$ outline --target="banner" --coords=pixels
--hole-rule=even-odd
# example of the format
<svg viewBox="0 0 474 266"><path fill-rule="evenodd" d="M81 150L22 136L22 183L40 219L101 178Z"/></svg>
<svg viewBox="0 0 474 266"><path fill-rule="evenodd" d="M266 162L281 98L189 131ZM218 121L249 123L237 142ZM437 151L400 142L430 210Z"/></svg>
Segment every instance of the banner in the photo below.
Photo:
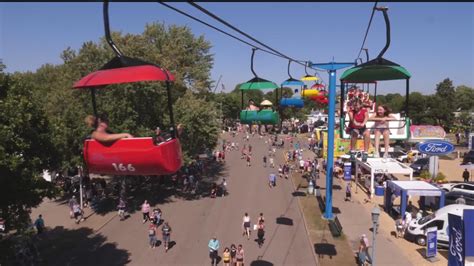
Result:
<svg viewBox="0 0 474 266"><path fill-rule="evenodd" d="M448 266L464 266L464 237L463 222L460 216L448 213L448 227L449 243L448 262Z"/></svg>
<svg viewBox="0 0 474 266"><path fill-rule="evenodd" d="M351 173L352 167L352 163L344 163L344 180L349 181L351 180Z"/></svg>
<svg viewBox="0 0 474 266"><path fill-rule="evenodd" d="M431 227L427 229L427 233L426 238L427 242L426 249L426 258L435 257L437 253L437 227L435 226L436 227Z"/></svg>
<svg viewBox="0 0 474 266"><path fill-rule="evenodd" d="M465 265L468 266L474 266L474 214L474 210L470 209L470 210L465 209L463 215L464 224L465 232L464 237L465 235Z"/></svg>
<svg viewBox="0 0 474 266"><path fill-rule="evenodd" d="M446 137L446 133L442 127L441 126L423 125L411 125L410 127L411 139L416 140L422 140L439 139L443 139Z"/></svg>

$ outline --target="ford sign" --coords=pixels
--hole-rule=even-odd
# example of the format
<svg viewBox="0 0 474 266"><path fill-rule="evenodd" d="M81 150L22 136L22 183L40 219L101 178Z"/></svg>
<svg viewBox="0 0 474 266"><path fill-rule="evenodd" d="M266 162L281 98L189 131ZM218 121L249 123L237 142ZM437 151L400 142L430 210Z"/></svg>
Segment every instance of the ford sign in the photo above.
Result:
<svg viewBox="0 0 474 266"><path fill-rule="evenodd" d="M455 148L454 145L449 142L440 140L431 140L433 141L429 141L421 143L417 145L417 149L422 153L430 155L443 155L448 154L454 151Z"/></svg>

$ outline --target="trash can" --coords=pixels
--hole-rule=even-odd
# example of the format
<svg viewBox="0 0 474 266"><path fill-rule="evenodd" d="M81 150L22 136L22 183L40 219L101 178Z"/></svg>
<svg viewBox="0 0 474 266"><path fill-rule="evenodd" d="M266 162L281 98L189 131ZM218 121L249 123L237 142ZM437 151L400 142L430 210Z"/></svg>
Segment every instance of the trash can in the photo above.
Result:
<svg viewBox="0 0 474 266"><path fill-rule="evenodd" d="M378 196L384 196L384 190L385 190L384 186L375 186L375 195Z"/></svg>

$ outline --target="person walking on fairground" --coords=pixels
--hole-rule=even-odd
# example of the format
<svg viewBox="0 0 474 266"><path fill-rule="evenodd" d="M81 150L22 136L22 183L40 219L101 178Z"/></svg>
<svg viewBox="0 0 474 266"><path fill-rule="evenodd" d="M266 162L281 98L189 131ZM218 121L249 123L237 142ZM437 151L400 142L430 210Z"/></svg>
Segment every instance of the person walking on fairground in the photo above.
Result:
<svg viewBox="0 0 474 266"><path fill-rule="evenodd" d="M241 244L239 244L237 249L236 256L236 266L243 266L244 264L244 252L243 248Z"/></svg>
<svg viewBox="0 0 474 266"><path fill-rule="evenodd" d="M274 162L274 158L272 157L269 158L270 167L273 168L275 167Z"/></svg>
<svg viewBox="0 0 474 266"><path fill-rule="evenodd" d="M156 237L156 228L154 224L150 224L148 229L149 247L151 248L155 248L157 240Z"/></svg>
<svg viewBox="0 0 474 266"><path fill-rule="evenodd" d="M141 207L142 212L143 216L143 223L144 223L150 219L149 213L150 211L150 206L147 200L145 200Z"/></svg>
<svg viewBox="0 0 474 266"><path fill-rule="evenodd" d="M276 185L276 175L273 173L272 172L269 176L269 184L270 188L275 187Z"/></svg>
<svg viewBox="0 0 474 266"><path fill-rule="evenodd" d="M120 221L123 221L125 218L125 214L126 204L124 200L122 199L124 198L120 198L118 206L117 205L118 210L118 214L120 218Z"/></svg>
<svg viewBox="0 0 474 266"><path fill-rule="evenodd" d="M250 238L250 233L251 235L250 227L251 221L250 223L250 218L248 214L249 213L245 213L243 219L243 224L242 222L243 230L243 236L247 235L248 241Z"/></svg>
<svg viewBox="0 0 474 266"><path fill-rule="evenodd" d="M74 218L74 214L73 207L76 203L77 205L77 201L75 196L73 195L71 199L69 200L68 205L70 209L70 218Z"/></svg>
<svg viewBox="0 0 474 266"><path fill-rule="evenodd" d="M168 223L169 222L165 222L162 227L162 232L163 240L165 251L166 252L168 251L169 247L170 237L170 233L171 235L172 230Z"/></svg>
<svg viewBox="0 0 474 266"><path fill-rule="evenodd" d="M410 212L405 212L405 219L403 221L403 226L402 235L404 238L405 234L405 233L411 222L412 218L412 216Z"/></svg>
<svg viewBox="0 0 474 266"><path fill-rule="evenodd" d="M246 144L244 144L241 150L241 159L244 159L246 154Z"/></svg>
<svg viewBox="0 0 474 266"><path fill-rule="evenodd" d="M83 218L83 214L82 214L83 212L79 204L76 202L73 206L73 211L76 224L80 224L79 223Z"/></svg>
<svg viewBox="0 0 474 266"><path fill-rule="evenodd" d="M266 169L267 162L267 158L264 154L263 159L263 165Z"/></svg>
<svg viewBox="0 0 474 266"><path fill-rule="evenodd" d="M351 186L350 182L351 181L347 182L346 187L346 192L345 201L349 201L353 200L351 198L351 189L350 185Z"/></svg>
<svg viewBox="0 0 474 266"><path fill-rule="evenodd" d="M463 170L463 175L462 175L464 182L469 182L470 176L470 174L468 170L467 169L466 167L464 171Z"/></svg>
<svg viewBox="0 0 474 266"><path fill-rule="evenodd" d="M226 246L223 252L222 257L224 265L225 266L230 266L231 260L231 256L230 249L227 247Z"/></svg>
<svg viewBox="0 0 474 266"><path fill-rule="evenodd" d="M248 149L249 154L251 155L252 153L252 145L249 144Z"/></svg>
<svg viewBox="0 0 474 266"><path fill-rule="evenodd" d="M44 230L45 224L44 226L44 221L41 214L40 214L36 220L35 220L34 224L37 230L37 233L38 235L42 233Z"/></svg>
<svg viewBox="0 0 474 266"><path fill-rule="evenodd" d="M232 266L234 266L236 264L236 260L237 246L236 248L235 244L231 244L230 251L231 258L231 262Z"/></svg>
<svg viewBox="0 0 474 266"><path fill-rule="evenodd" d="M395 222L396 230L396 238L398 238L402 236L403 232L403 222L400 215L398 215L398 217Z"/></svg>
<svg viewBox="0 0 474 266"><path fill-rule="evenodd" d="M251 157L248 153L246 157L247 165L249 168L251 165Z"/></svg>
<svg viewBox="0 0 474 266"><path fill-rule="evenodd" d="M362 234L360 238L360 242L358 252L358 258L360 265L365 265L363 264L367 261L368 253L369 241L366 235L364 234Z"/></svg>
<svg viewBox="0 0 474 266"><path fill-rule="evenodd" d="M211 264L212 266L216 266L218 262L218 256L219 242L215 236L209 241L208 245L209 249L209 255L211 260Z"/></svg>
<svg viewBox="0 0 474 266"><path fill-rule="evenodd" d="M259 219L257 227L257 231L258 243L260 249L263 244L264 242L264 233L265 235L264 226L264 221Z"/></svg>

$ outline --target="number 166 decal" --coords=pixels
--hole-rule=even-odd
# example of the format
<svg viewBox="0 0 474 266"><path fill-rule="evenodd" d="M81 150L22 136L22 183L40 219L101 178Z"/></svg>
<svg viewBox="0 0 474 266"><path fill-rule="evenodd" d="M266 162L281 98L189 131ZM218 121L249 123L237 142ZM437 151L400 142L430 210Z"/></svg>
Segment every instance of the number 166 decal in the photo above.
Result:
<svg viewBox="0 0 474 266"><path fill-rule="evenodd" d="M132 164L128 164L126 167L123 163L115 164L117 163L112 163L112 165L116 171L125 172L129 171L130 172L134 172L135 170L135 169Z"/></svg>

